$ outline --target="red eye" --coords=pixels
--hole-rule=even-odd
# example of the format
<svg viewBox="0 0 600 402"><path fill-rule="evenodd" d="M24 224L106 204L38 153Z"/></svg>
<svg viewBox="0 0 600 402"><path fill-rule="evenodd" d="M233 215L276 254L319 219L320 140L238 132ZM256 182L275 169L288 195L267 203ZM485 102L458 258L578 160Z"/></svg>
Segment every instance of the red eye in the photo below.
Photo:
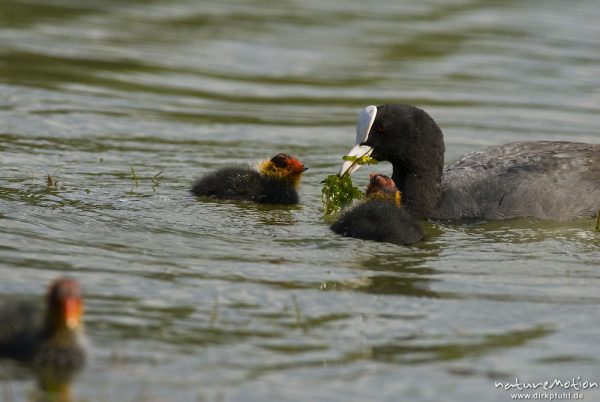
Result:
<svg viewBox="0 0 600 402"><path fill-rule="evenodd" d="M383 125L381 125L377 127L377 131L380 133L384 132L385 129Z"/></svg>

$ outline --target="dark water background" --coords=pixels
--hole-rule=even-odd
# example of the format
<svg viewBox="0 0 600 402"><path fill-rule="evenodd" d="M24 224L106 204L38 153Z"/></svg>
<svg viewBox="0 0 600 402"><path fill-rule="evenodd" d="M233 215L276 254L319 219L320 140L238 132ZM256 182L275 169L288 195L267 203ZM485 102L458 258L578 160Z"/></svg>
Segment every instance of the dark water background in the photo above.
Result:
<svg viewBox="0 0 600 402"><path fill-rule="evenodd" d="M85 285L86 326L93 358L71 387L76 401L373 401L510 400L510 392L494 388L494 381L537 381L578 378L600 382L600 236L589 219L561 224L531 220L426 226L431 240L411 248L340 238L329 232L320 203L321 180L338 169L343 154L353 145L355 113L365 105L392 102L413 103L429 111L445 132L448 163L467 151L520 139L543 139L600 142L600 3L594 0L470 1L224 1L0 1L0 301L23 296L38 299L49 280L61 275L73 275ZM283 208L193 200L187 192L194 177L226 165L258 161L283 150L297 156L310 168L303 180L300 206ZM36 384L9 362L0 361L0 401L29 400ZM389 163L358 171L354 181L364 187L369 171L392 172ZM600 389L586 391L585 401L600 400ZM59 183L48 189L47 174Z"/></svg>

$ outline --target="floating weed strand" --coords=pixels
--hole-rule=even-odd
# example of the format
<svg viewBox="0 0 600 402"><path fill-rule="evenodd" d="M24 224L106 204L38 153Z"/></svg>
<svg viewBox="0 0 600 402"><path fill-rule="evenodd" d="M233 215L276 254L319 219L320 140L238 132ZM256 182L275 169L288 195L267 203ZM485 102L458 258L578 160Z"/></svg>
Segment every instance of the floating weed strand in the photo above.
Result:
<svg viewBox="0 0 600 402"><path fill-rule="evenodd" d="M292 299L294 306L295 315L296 321L298 327L302 328L303 332L306 333L308 332L308 327L304 321L300 307L296 298L295 295L292 295Z"/></svg>
<svg viewBox="0 0 600 402"><path fill-rule="evenodd" d="M58 187L59 181L56 175L58 173L58 169L54 174L54 176L51 176L50 173L47 173L46 183L47 187L50 191L50 189L58 190Z"/></svg>
<svg viewBox="0 0 600 402"><path fill-rule="evenodd" d="M133 164L131 167L132 179L134 182L135 183L134 187L138 188L138 183L140 178L136 173L134 169Z"/></svg>
<svg viewBox="0 0 600 402"><path fill-rule="evenodd" d="M49 175L51 174L47 174L47 185L48 189L52 188L53 186L56 190L57 183L58 185L58 180L54 179Z"/></svg>
<svg viewBox="0 0 600 402"><path fill-rule="evenodd" d="M160 171L151 178L152 182L152 190L155 191L156 191L156 186L157 188L160 184L159 180L159 176L164 172Z"/></svg>

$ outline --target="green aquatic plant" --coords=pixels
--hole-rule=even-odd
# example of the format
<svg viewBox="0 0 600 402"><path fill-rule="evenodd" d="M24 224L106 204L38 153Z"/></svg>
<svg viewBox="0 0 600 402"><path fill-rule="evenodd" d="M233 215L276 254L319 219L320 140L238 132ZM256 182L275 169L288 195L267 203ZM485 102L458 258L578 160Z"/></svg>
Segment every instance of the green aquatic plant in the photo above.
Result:
<svg viewBox="0 0 600 402"><path fill-rule="evenodd" d="M131 177L134 182L134 187L137 187L140 178L136 173L132 164L131 169L131 173L132 173Z"/></svg>
<svg viewBox="0 0 600 402"><path fill-rule="evenodd" d="M155 191L156 191L156 186L157 188L160 184L159 180L159 176L164 172L160 171L151 178L152 182L152 190Z"/></svg>
<svg viewBox="0 0 600 402"><path fill-rule="evenodd" d="M352 164L365 165L374 165L378 163L378 161L370 156L371 155L363 155L359 157L358 156L350 155L344 155L342 159L346 161L349 161L354 163Z"/></svg>
<svg viewBox="0 0 600 402"><path fill-rule="evenodd" d="M357 187L353 185L350 175L346 173L341 177L338 175L329 175L326 179L321 182L324 184L322 191L322 201L324 208L324 215L330 215L339 212L346 206L352 203L354 200L363 198L363 192ZM351 162L354 165L371 165L379 163L375 159L368 155L357 156L351 155L344 155L343 160Z"/></svg>
<svg viewBox="0 0 600 402"><path fill-rule="evenodd" d="M322 191L322 201L325 215L330 215L339 212L346 206L352 203L356 199L361 199L363 195L362 191L357 187L353 185L350 175L345 174L341 177L336 174L332 175L328 175L326 179L321 182L324 184Z"/></svg>
<svg viewBox="0 0 600 402"><path fill-rule="evenodd" d="M147 180L149 177L138 175L133 165L131 167L131 174L130 176L133 183L133 186L131 190L132 192L134 188L137 188L140 180ZM151 187L153 191L156 191L156 188L160 186L160 181L163 171L158 171L157 173L149 178L151 182Z"/></svg>

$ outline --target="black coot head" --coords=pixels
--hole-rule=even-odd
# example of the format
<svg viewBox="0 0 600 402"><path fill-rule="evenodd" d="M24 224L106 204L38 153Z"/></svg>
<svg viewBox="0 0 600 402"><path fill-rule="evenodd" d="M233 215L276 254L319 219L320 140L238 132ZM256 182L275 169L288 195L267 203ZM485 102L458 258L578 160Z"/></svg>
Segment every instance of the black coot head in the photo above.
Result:
<svg viewBox="0 0 600 402"><path fill-rule="evenodd" d="M441 171L443 167L444 144L443 135L439 127L431 117L424 111L411 105L393 104L376 106L367 106L358 115L356 145L347 155L356 156L369 155L379 161L390 161L394 166L394 170L410 173L434 169ZM340 175L354 172L359 166L345 161L340 171Z"/></svg>
<svg viewBox="0 0 600 402"><path fill-rule="evenodd" d="M372 157L379 161L388 161L410 171L414 171L422 168L422 164L429 165L436 159L441 158L443 163L444 146L442 132L436 123L426 112L413 106L407 105L382 105L377 108L377 113L366 140L361 144L373 147Z"/></svg>

